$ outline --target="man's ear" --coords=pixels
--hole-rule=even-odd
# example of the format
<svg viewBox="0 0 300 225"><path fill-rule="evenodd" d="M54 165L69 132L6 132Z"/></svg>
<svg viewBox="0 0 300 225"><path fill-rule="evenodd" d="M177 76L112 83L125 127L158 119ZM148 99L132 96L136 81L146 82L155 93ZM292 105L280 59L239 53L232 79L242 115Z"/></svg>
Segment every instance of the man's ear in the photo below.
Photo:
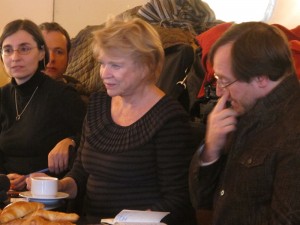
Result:
<svg viewBox="0 0 300 225"><path fill-rule="evenodd" d="M258 87L263 88L265 88L268 84L270 82L269 78L265 75L261 75L257 77L255 77L255 81Z"/></svg>

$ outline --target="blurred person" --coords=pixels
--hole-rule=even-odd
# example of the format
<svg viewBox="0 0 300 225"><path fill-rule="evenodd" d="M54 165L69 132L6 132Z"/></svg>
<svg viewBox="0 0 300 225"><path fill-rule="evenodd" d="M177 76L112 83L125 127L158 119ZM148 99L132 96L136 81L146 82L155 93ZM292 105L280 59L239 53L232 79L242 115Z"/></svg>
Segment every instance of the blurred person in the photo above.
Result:
<svg viewBox="0 0 300 225"><path fill-rule="evenodd" d="M106 88L106 92L98 92L91 95L86 118L84 123L78 155L70 172L59 183L59 191L69 193L72 198L86 190L84 213L89 223L99 222L101 218L113 218L123 209L163 211L171 212L162 220L169 225L182 224L189 224L194 219L188 191L188 167L195 148L188 120L188 116L182 106L175 100L168 96L155 85L157 78L160 74L164 60L164 51L158 34L151 25L140 19L124 21L113 20L108 22L104 28L94 33L94 39L93 48L95 57L100 64L100 76Z"/></svg>
<svg viewBox="0 0 300 225"><path fill-rule="evenodd" d="M36 24L29 20L14 20L6 25L0 38L1 57L7 74L12 78L10 82L1 88L0 103L0 173L6 174L10 180L12 189L20 191L26 189L25 175L45 168L49 168L50 172L56 175L60 174L67 170L69 165L69 151L70 147L76 147L76 143L80 137L82 124L85 113L85 106L79 95L74 89L53 80L42 72L48 61L48 51L41 32Z"/></svg>
<svg viewBox="0 0 300 225"><path fill-rule="evenodd" d="M234 24L219 38L210 50L209 59L212 64L217 84L217 95L221 97L208 118L205 143L194 156L191 166L190 176L196 188L192 194L196 199L197 209L213 209L212 225L230 225L234 224L243 225L283 224L295 225L300 224L300 203L298 198L300 194L300 95L299 82L295 73L292 56L285 35L276 27L260 22L246 22L239 24Z"/></svg>
<svg viewBox="0 0 300 225"><path fill-rule="evenodd" d="M55 80L60 81L75 88L79 93L84 101L87 103L88 99L88 95L84 87L78 80L73 77L65 75L66 70L68 65L69 55L71 48L71 40L69 35L67 31L59 24L55 22L45 22L41 24L40 23L39 27L42 32L44 38L49 52L49 61L46 66L44 73L49 76Z"/></svg>

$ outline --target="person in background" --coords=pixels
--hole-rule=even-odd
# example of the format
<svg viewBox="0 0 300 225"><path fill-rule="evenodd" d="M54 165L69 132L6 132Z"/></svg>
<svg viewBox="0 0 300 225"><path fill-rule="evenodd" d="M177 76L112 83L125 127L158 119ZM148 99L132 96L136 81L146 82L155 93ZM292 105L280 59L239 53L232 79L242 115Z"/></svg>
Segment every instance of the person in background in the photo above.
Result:
<svg viewBox="0 0 300 225"><path fill-rule="evenodd" d="M234 24L217 40L210 51L209 59L212 64L217 82L217 94L220 98L218 102L209 116L205 143L194 156L196 164L192 167L190 176L194 177L198 187L195 194L199 209L213 209L212 225L229 225L236 224L243 225L284 224L295 225L300 224L300 125L300 95L299 82L295 73L292 56L285 35L276 27L260 22L247 22L239 24Z"/></svg>
<svg viewBox="0 0 300 225"><path fill-rule="evenodd" d="M12 189L17 190L24 190L26 187L25 179L28 174L48 167L53 174L58 175L67 170L69 165L69 146L76 147L76 143L80 137L83 120L85 113L85 105L78 94L74 89L54 80L42 73L48 61L48 51L41 32L36 24L29 20L14 20L6 25L0 38L1 57L6 71L11 78L11 82L1 88L0 97L0 173L7 174L11 183Z"/></svg>
<svg viewBox="0 0 300 225"><path fill-rule="evenodd" d="M84 211L88 223L99 222L101 218L113 218L123 209L166 211L171 213L162 220L169 225L183 224L194 219L188 191L188 167L195 147L188 121L188 116L182 106L175 100L168 96L155 85L157 79L162 69L164 58L164 51L158 34L152 26L143 20L137 18L132 20L124 21L113 20L108 22L104 28L94 33L94 39L93 48L95 57L100 64L100 76L106 88L106 92L98 92L91 95L89 102L87 115L84 122L80 146L77 157L70 172L64 178L59 181L59 191L66 192L73 198L81 192L86 191ZM30 182L28 178L28 188L30 188Z"/></svg>
<svg viewBox="0 0 300 225"><path fill-rule="evenodd" d="M81 96L83 100L87 103L88 101L88 95L84 87L78 80L73 77L65 75L64 74L66 71L68 64L69 55L71 48L71 41L68 32L59 24L55 22L45 22L41 24L40 23L39 27L42 32L44 38L49 52L49 61L46 66L44 73L49 76L55 80L63 82L75 88Z"/></svg>

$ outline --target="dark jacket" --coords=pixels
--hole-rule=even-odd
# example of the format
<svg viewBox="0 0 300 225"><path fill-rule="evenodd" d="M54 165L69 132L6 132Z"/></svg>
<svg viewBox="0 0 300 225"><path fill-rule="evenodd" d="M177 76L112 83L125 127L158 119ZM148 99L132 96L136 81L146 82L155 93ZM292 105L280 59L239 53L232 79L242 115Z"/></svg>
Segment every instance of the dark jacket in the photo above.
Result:
<svg viewBox="0 0 300 225"><path fill-rule="evenodd" d="M213 208L213 225L256 225L269 224L300 225L300 219L300 103L300 95L299 82L295 76L289 76L267 96L259 101L251 111L240 118L236 132L229 137L224 154L217 162L212 165L200 168L198 172L198 189L196 195L197 208Z"/></svg>

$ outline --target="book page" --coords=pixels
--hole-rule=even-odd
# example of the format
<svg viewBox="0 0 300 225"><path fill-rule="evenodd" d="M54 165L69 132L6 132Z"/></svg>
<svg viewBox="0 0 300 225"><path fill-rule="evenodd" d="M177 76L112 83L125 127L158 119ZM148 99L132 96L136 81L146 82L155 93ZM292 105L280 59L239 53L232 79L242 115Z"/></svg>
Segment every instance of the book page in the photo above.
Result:
<svg viewBox="0 0 300 225"><path fill-rule="evenodd" d="M156 224L160 224L161 219L165 217L170 212L162 212L148 211L128 210L122 210L115 218L113 222L115 223L122 224L125 222L128 224L128 222L133 223L149 223L149 225Z"/></svg>
<svg viewBox="0 0 300 225"><path fill-rule="evenodd" d="M154 223L148 222L117 222L112 225L168 225L164 223L156 223L152 222Z"/></svg>

